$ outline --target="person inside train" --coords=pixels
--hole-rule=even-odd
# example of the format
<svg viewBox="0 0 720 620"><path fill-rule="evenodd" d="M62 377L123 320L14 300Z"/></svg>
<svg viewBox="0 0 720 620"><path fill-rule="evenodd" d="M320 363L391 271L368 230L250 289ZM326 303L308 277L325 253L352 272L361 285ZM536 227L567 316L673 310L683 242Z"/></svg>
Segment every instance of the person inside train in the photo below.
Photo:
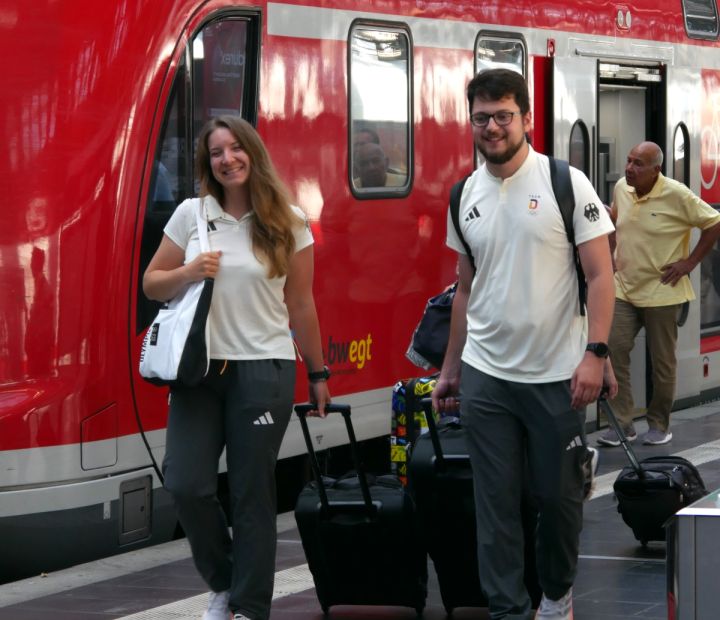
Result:
<svg viewBox="0 0 720 620"><path fill-rule="evenodd" d="M432 397L438 412L456 410L458 393L473 474L477 524L479 577L493 619L529 620L534 616L524 578L524 532L521 507L524 476L527 466L529 488L537 508L537 574L543 593L535 619L573 620L572 588L576 572L583 511L584 462L587 456L584 438L584 407L596 400L604 383L613 395L617 388L605 345L611 324L613 304L612 269L607 235L614 229L604 208L587 218L585 204L602 205L590 182L578 169L570 168L575 201L575 239L588 284L587 319L579 311L576 271L551 184L548 159L528 145L525 135L532 122L527 84L521 74L507 69L490 69L477 74L466 87L474 142L485 161L467 180L460 202L460 230L474 257L469 257L448 213L447 245L459 254L459 281L453 304L450 337L441 373Z"/></svg>
<svg viewBox="0 0 720 620"><path fill-rule="evenodd" d="M373 129L367 126L362 126L353 134L353 146L356 147L360 145L369 143L380 144L380 139L378 133Z"/></svg>
<svg viewBox="0 0 720 620"><path fill-rule="evenodd" d="M368 142L353 146L354 169L358 173L353 182L356 188L385 187L401 187L405 185L407 177L403 174L389 171L389 159L380 145L372 142Z"/></svg>
<svg viewBox="0 0 720 620"><path fill-rule="evenodd" d="M669 427L676 382L676 346L678 331L677 317L682 305L695 298L689 275L713 247L720 234L720 214L683 184L662 174L663 152L654 142L642 142L631 149L627 158L624 177L616 183L613 194L612 215L616 222L615 279L615 313L609 342L611 359L616 372L619 389L612 405L629 441L638 439L633 425L634 409L630 372L630 356L637 333L644 327L652 366L652 396L646 414L649 431L640 439L644 445L661 445L673 440ZM598 438L598 443L605 446L620 446L620 440L614 430L609 430ZM695 227L701 230L700 239L689 253L690 234Z"/></svg>
<svg viewBox="0 0 720 620"><path fill-rule="evenodd" d="M275 569L276 523L275 462L293 407L296 369L294 338L309 370L309 397L318 406L314 414L322 416L330 398L313 291L313 236L302 211L293 205L259 135L249 123L239 117L221 116L209 121L199 135L196 162L201 197L182 202L165 226L163 238L143 277L145 295L159 301L171 299L186 285L211 276L215 281L209 319L210 371L199 387L171 389L165 456L163 463L164 485L172 495L198 571L211 589L205 620L269 619ZM217 496L217 475L222 449L226 449L232 535L228 535L228 522ZM199 253L195 211L202 202L212 252Z"/></svg>

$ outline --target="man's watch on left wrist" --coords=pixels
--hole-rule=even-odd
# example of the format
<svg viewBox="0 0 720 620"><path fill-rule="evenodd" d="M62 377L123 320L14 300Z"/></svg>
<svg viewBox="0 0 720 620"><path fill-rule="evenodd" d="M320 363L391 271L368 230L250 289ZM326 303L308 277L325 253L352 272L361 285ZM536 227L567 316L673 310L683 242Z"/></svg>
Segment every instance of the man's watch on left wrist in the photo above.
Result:
<svg viewBox="0 0 720 620"><path fill-rule="evenodd" d="M603 342L593 342L586 345L586 351L590 351L596 356L600 358L607 358L610 352L609 348L607 344Z"/></svg>
<svg viewBox="0 0 720 620"><path fill-rule="evenodd" d="M321 371L308 372L308 378L309 382L314 383L326 381L330 378L331 374L329 367L326 364Z"/></svg>

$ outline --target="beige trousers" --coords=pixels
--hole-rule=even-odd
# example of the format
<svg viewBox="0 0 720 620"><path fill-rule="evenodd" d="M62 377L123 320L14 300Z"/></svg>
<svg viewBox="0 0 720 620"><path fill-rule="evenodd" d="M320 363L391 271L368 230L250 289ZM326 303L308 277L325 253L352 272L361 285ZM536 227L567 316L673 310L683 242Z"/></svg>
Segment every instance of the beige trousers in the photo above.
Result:
<svg viewBox="0 0 720 620"><path fill-rule="evenodd" d="M629 429L632 424L634 408L630 377L630 354L633 348L636 335L644 326L652 365L652 397L647 409L646 418L650 429L656 429L664 432L668 431L670 414L674 399L676 376L677 317L681 304L656 307L637 307L623 300L616 299L613 323L609 340L610 355L619 388L618 396L610 402L623 429Z"/></svg>

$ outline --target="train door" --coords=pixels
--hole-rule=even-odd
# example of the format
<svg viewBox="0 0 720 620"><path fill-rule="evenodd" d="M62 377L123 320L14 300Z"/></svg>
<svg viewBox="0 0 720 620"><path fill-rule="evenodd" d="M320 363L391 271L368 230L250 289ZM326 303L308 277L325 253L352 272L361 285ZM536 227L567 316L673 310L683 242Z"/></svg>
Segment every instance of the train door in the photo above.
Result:
<svg viewBox="0 0 720 620"><path fill-rule="evenodd" d="M606 205L611 205L615 183L623 176L626 158L632 147L646 139L663 145L665 133L664 121L665 115L665 100L662 69L656 62L645 65L624 65L601 61L597 67L598 86L597 173L595 184L599 197ZM649 401L651 386L648 376L649 364L644 329L637 336L631 359L631 379L634 403L638 414L642 414Z"/></svg>
<svg viewBox="0 0 720 620"><path fill-rule="evenodd" d="M699 69L667 67L667 110L666 141L663 147L665 155L665 174L687 185L691 190L700 195L700 177L691 178L689 161L700 161L701 142L698 138L701 134L700 120L702 115L703 87ZM687 313L678 331L677 362L677 385L676 400L698 396L702 388L703 372L700 352L701 336L701 324L707 320L703 312L711 303L710 298L718 296L712 281L706 281L701 277L713 274L704 261L700 269L695 269L690 275L693 288L701 303L690 303L687 307ZM691 249L699 237L699 231L694 230L691 242ZM712 261L713 253L708 255L708 261Z"/></svg>
<svg viewBox="0 0 720 620"><path fill-rule="evenodd" d="M208 118L223 114L240 114L253 124L257 118L260 17L256 12L224 12L216 17L206 16L202 23L196 25L187 45L179 46L173 59L155 121L145 169L149 182L144 183L136 232L135 281L131 284L136 307L130 322L129 342L132 360L137 360L144 332L156 314L160 304L147 300L142 291L142 276L163 235L163 229L177 205L187 198L197 195L198 188L193 166L195 138ZM163 455L167 412L167 393L145 383L134 369L132 376L134 399L139 430L155 463L159 463Z"/></svg>
<svg viewBox="0 0 720 620"><path fill-rule="evenodd" d="M596 59L580 58L553 58L553 155L558 158L567 160L575 167L583 171L591 181L595 181L595 165L598 87L597 86L597 63Z"/></svg>

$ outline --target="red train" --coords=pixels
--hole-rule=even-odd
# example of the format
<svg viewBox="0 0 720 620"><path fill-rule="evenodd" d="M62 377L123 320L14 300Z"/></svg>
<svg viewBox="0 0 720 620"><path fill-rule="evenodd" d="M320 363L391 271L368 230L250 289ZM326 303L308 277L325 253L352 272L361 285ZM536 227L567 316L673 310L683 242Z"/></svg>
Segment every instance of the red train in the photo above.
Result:
<svg viewBox="0 0 720 620"><path fill-rule="evenodd" d="M155 468L163 456L168 393L142 381L137 372L140 342L156 308L143 297L139 281L174 206L195 192L192 164L195 134L209 116L236 112L255 123L296 199L310 216L316 243L316 295L335 400L352 403L361 440L388 435L391 385L418 372L403 356L425 301L454 279L455 259L444 246L447 197L451 184L475 166L464 86L474 72L489 66L511 66L526 75L532 87L535 149L566 158L586 172L606 201L632 144L650 138L666 148L666 174L684 181L710 203L720 203L720 25L716 0L677 0L661 8L653 1L526 0L471 2L348 1L128 0L58 2L6 0L0 10L5 85L1 98L4 123L3 194L7 198L0 235L0 582L170 539L177 524ZM720 252L713 252L694 277L698 296L680 333L678 398L681 405L717 396L720 385ZM386 187L364 183L355 144L363 132L384 150L389 167ZM329 418L312 427L319 448L343 444L342 426ZM304 451L298 429L292 424L281 453L287 459ZM641 377L645 357L638 355L636 370ZM304 400L305 386L299 385L296 399Z"/></svg>

